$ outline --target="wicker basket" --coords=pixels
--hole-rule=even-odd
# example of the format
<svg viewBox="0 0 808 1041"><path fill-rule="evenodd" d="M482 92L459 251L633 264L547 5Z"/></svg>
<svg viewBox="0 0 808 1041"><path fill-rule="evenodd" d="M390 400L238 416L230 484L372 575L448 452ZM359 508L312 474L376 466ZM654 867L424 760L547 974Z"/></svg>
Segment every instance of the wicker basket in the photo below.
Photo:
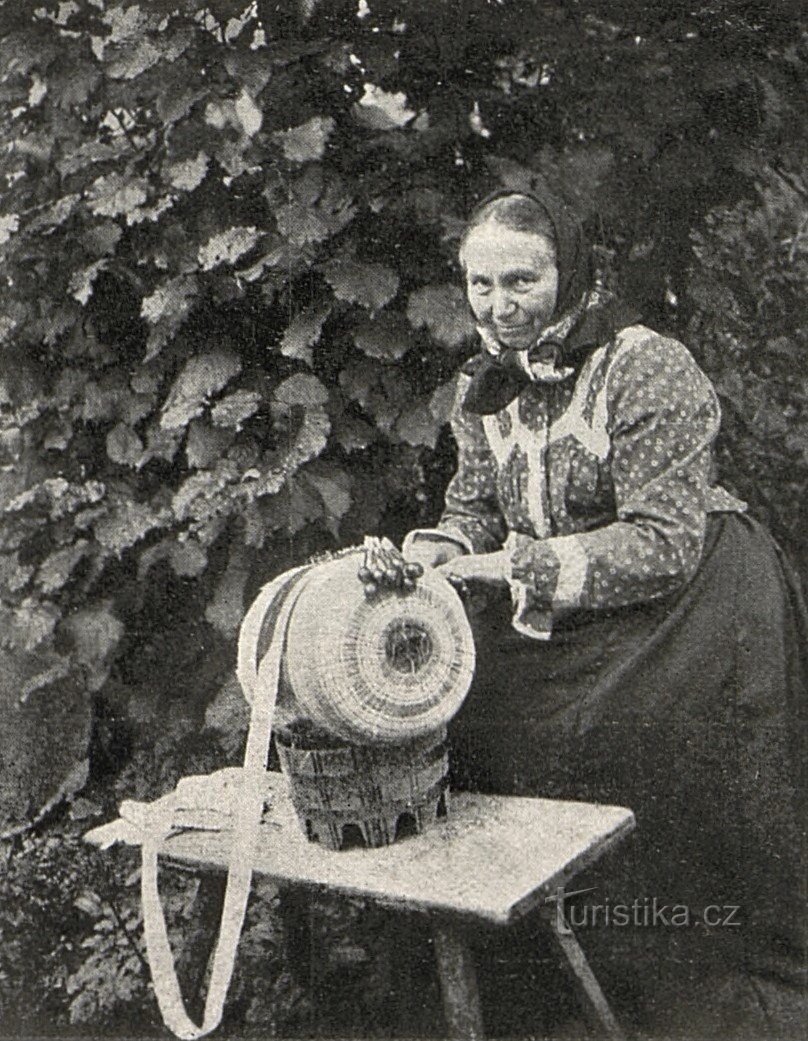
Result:
<svg viewBox="0 0 808 1041"><path fill-rule="evenodd" d="M285 648L285 672L302 716L340 738L358 743L403 743L436 732L457 712L470 686L474 668L474 643L461 600L444 577L428 571L411 593L388 592L368 601L357 578L357 555L349 555L312 568L290 619Z"/></svg>
<svg viewBox="0 0 808 1041"><path fill-rule="evenodd" d="M246 697L277 705L275 736L282 769L289 780L292 800L307 836L334 850L354 845L373 847L389 844L402 834L418 832L448 812L446 725L459 708L469 688L474 670L474 643L464 608L454 589L440 574L427 571L413 589L385 589L368 599L356 574L363 558L359 549L325 562L297 568L276 579L261 592L244 620L239 646L239 675ZM263 668L272 659L277 668Z"/></svg>
<svg viewBox="0 0 808 1041"><path fill-rule="evenodd" d="M291 797L302 828L309 839L334 850L359 846L373 848L388 845L401 837L420 832L430 824L447 815L449 795L447 785L448 760L445 728L417 741L394 747L366 746L340 744L329 747L305 747L312 743L302 739L291 729L276 730L276 743L283 772L289 780Z"/></svg>

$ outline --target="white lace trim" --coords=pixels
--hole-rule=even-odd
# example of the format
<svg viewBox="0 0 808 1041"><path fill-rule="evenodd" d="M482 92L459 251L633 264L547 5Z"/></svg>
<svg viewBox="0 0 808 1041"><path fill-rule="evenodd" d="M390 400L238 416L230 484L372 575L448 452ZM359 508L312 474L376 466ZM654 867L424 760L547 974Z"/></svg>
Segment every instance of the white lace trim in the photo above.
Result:
<svg viewBox="0 0 808 1041"><path fill-rule="evenodd" d="M527 458L527 511L537 537L541 538L549 536L551 532L550 521L545 512L544 490L545 480L545 448L544 439L528 428L519 418L519 402L518 397L508 405L506 411L510 419L510 431L506 437L502 435L496 414L483 416L483 426L486 438L500 470L504 467L515 448L519 448Z"/></svg>
<svg viewBox="0 0 808 1041"><path fill-rule="evenodd" d="M513 579L509 582L514 610L512 620L513 628L520 633L531 638L547 641L552 637L552 612L548 610L544 612L533 612L533 616L539 623L538 627L528 623L524 617L528 609L528 596L530 592L530 586L519 580Z"/></svg>
<svg viewBox="0 0 808 1041"><path fill-rule="evenodd" d="M581 541L576 535L554 537L551 548L559 560L560 568L553 600L553 608L558 609L567 609L580 606L585 588L589 562Z"/></svg>
<svg viewBox="0 0 808 1041"><path fill-rule="evenodd" d="M587 360L577 381L569 405L562 415L552 425L549 432L549 443L553 443L571 435L589 452L601 461L605 460L610 448L610 442L607 430L607 413L605 388L599 393L595 403L592 424L587 423L584 418L583 411L593 377L599 371L606 353L606 348L602 347L595 350Z"/></svg>

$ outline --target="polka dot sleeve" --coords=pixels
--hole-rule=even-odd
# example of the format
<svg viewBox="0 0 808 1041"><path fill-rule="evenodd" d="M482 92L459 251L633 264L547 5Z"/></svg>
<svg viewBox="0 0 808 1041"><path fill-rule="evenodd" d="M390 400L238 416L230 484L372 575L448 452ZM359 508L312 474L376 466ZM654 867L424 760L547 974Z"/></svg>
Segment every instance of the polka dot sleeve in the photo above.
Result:
<svg viewBox="0 0 808 1041"><path fill-rule="evenodd" d="M506 528L497 497L497 466L484 432L481 417L463 409L462 404L470 378L462 374L459 379L456 397L451 419L452 431L457 444L458 458L457 469L446 490L444 510L437 528L449 535L458 536L476 553L490 552L501 548L506 534Z"/></svg>
<svg viewBox="0 0 808 1041"><path fill-rule="evenodd" d="M720 424L719 404L712 386L683 345L649 332L649 337L617 353L607 376L608 431L617 520L595 530L530 543L520 537L512 555L513 577L529 580L532 574L550 574L543 560L549 553L558 563L556 580L534 590L540 604L560 610L568 607L607 608L654 599L674 592L694 574L700 561L705 531L705 503L710 475L711 448Z"/></svg>

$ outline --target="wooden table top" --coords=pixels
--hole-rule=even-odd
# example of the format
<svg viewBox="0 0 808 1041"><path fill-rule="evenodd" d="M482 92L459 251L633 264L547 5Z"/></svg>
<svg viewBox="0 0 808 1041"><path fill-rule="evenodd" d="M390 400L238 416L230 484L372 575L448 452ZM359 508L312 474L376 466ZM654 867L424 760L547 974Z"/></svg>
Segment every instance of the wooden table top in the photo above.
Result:
<svg viewBox="0 0 808 1041"><path fill-rule="evenodd" d="M402 909L449 913L505 925L538 905L634 829L634 814L625 808L589 803L530 798L451 793L448 819L428 828L425 832L379 849L356 849L334 852L305 839L286 791L286 780L279 774L267 774L272 797L261 828L254 870L281 883L322 887ZM160 853L183 864L218 869L227 868L232 833L225 825L221 830L186 830L167 838ZM88 834L87 841L98 842L109 825Z"/></svg>

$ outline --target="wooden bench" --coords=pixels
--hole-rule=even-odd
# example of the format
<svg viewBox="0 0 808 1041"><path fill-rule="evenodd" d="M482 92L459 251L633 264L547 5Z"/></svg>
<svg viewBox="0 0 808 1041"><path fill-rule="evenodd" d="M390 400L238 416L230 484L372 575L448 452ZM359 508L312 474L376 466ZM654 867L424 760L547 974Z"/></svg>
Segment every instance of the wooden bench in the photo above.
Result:
<svg viewBox="0 0 808 1041"><path fill-rule="evenodd" d="M579 802L452 793L448 819L422 833L381 849L330 851L305 839L287 794L285 779L279 774L268 774L271 801L263 821L254 870L283 887L310 887L373 901L392 910L422 911L430 916L448 1036L468 1040L484 1036L474 963L468 939L470 925L481 922L507 926L530 912L539 911L549 933L559 945L584 998L584 1006L600 1033L613 1039L623 1035L575 937L563 916L563 889L578 872L589 867L634 828L634 817L629 809ZM166 838L160 849L162 858L202 870L224 871L228 865L232 833L225 825L218 830L197 830L199 825ZM92 830L86 839L100 846L118 839L133 842L132 833L114 836L115 824ZM207 814L216 827L214 810Z"/></svg>

